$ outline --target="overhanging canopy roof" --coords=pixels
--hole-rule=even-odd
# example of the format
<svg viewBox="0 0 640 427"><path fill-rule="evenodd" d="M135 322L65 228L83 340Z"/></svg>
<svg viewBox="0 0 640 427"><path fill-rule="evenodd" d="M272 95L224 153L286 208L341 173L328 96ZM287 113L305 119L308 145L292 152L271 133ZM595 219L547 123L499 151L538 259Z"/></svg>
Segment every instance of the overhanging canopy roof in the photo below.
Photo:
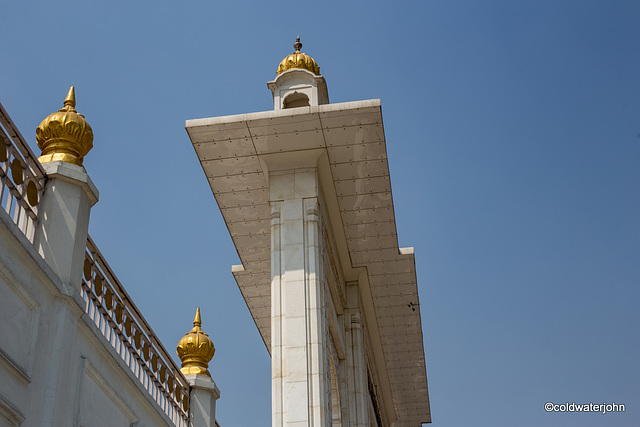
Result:
<svg viewBox="0 0 640 427"><path fill-rule="evenodd" d="M275 153L298 152L305 150L327 150L330 189L327 204L335 208L334 232L343 249L340 258L348 260L344 268L366 268L369 285L363 295L371 301L367 320L374 347L381 348L398 425L414 426L431 421L414 257L412 248L400 249L398 245L380 101L370 100L192 120L186 121L186 128L223 216L244 267L234 269L234 275L267 348L270 344L270 217L268 179L261 157ZM343 233L336 228L335 221L341 222Z"/></svg>

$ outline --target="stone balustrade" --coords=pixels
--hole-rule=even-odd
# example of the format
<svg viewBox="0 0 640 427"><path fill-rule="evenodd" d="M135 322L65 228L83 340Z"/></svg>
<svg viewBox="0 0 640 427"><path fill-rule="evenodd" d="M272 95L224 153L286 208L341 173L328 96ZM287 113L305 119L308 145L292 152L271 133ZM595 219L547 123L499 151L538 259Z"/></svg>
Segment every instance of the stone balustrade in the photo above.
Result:
<svg viewBox="0 0 640 427"><path fill-rule="evenodd" d="M140 383L142 387L175 426L185 427L189 426L189 402L191 386L138 309L89 235L86 244L81 291L81 296L85 303L85 312L97 328L97 336L108 343L126 366ZM5 210L19 229L34 246L38 246L36 237L40 219L39 214L46 209L41 206L48 178L47 173L2 105L0 103L0 207Z"/></svg>
<svg viewBox="0 0 640 427"><path fill-rule="evenodd" d="M90 236L87 242L83 273L82 296L86 303L86 312L107 340L155 401L176 426L184 427L188 426L189 384L135 305L107 263Z"/></svg>
<svg viewBox="0 0 640 427"><path fill-rule="evenodd" d="M39 203L42 198L46 176L42 167L34 154L2 105L0 103L0 206L5 210L28 239L33 244L35 237Z"/></svg>

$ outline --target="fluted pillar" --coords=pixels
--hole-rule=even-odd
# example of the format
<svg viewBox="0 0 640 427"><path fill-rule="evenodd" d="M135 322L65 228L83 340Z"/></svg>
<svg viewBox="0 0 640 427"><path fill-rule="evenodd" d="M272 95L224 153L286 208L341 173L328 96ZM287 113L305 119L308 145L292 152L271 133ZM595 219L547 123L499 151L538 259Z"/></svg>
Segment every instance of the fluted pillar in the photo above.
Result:
<svg viewBox="0 0 640 427"><path fill-rule="evenodd" d="M318 195L317 173L315 167L270 172L271 236L271 271L272 381L272 426L330 426L331 415L328 410L330 395L330 381L325 381L328 374L327 336L328 332L324 284L322 280L321 228Z"/></svg>

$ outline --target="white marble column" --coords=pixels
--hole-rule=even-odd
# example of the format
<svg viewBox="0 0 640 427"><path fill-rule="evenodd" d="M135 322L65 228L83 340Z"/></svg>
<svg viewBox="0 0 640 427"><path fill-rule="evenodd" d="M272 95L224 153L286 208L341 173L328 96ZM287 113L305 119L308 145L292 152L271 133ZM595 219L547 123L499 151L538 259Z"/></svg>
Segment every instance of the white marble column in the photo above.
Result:
<svg viewBox="0 0 640 427"><path fill-rule="evenodd" d="M60 278L64 285L70 285L79 293L81 289L81 277L88 232L90 209L98 200L98 191L83 167L60 161L42 164L48 177L40 208L40 215L38 227L34 243L35 247Z"/></svg>
<svg viewBox="0 0 640 427"><path fill-rule="evenodd" d="M327 396L330 396L330 382L326 382L327 370L327 329L325 293L321 272L322 264L322 255L320 251L321 227L318 200L318 182L315 168L300 169L270 172L269 176L272 217L271 227L272 327L271 331L273 427L311 426L322 427L330 425Z"/></svg>
<svg viewBox="0 0 640 427"><path fill-rule="evenodd" d="M45 384L37 424L44 426L70 425L74 413L70 409L76 396L69 392L72 388L70 373L77 362L71 355L75 346L77 319L81 316L84 303L80 298L82 268L84 263L89 223L90 209L98 201L98 191L83 167L60 161L42 164L48 177L40 208L34 246L61 280L67 294L75 298L77 305L63 299L54 299L53 316L49 325L50 337L47 349L47 368L43 374Z"/></svg>
<svg viewBox="0 0 640 427"><path fill-rule="evenodd" d="M369 420L369 414L367 409L369 406L369 397L366 358L364 345L363 328L361 316L358 282L347 282L347 307L345 311L348 321L347 327L349 330L347 334L346 356L347 362L347 378L349 390L348 394L349 408L349 425L355 427L366 427L370 425Z"/></svg>
<svg viewBox="0 0 640 427"><path fill-rule="evenodd" d="M190 423L190 427L215 427L216 420L215 416L216 410L216 402L220 395L220 391L212 378L202 375L193 374L185 376L191 387L189 403Z"/></svg>

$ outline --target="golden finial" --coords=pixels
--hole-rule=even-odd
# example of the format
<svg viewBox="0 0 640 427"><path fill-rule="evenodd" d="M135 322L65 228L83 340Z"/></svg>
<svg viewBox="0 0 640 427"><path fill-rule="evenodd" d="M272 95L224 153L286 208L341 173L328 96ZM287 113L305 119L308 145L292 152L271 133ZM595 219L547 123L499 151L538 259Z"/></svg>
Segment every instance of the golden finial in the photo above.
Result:
<svg viewBox="0 0 640 427"><path fill-rule="evenodd" d="M200 308L198 307L193 321L194 327L201 327L202 324L201 319Z"/></svg>
<svg viewBox="0 0 640 427"><path fill-rule="evenodd" d="M67 108L67 111L73 110L75 112L76 101L75 96L75 90L74 86L71 86L68 93L66 99L65 97L64 105L63 109Z"/></svg>
<svg viewBox="0 0 640 427"><path fill-rule="evenodd" d="M289 55L281 61L276 72L279 75L284 72L291 69L305 69L317 75L320 75L320 68L314 59L304 53L301 53L302 44L300 41L300 36L298 36L294 45L295 52Z"/></svg>
<svg viewBox="0 0 640 427"><path fill-rule="evenodd" d="M71 86L61 109L53 113L43 120L36 130L36 141L42 152L39 161L45 163L56 161L62 161L82 166L83 159L93 146L93 131L83 115L77 113L76 109L75 88Z"/></svg>
<svg viewBox="0 0 640 427"><path fill-rule="evenodd" d="M215 348L211 340L201 327L201 321L200 308L198 307L194 318L192 330L183 337L179 342L177 346L177 353L182 362L181 371L184 375L190 375L195 374L207 376L211 376L208 370L208 364L215 352Z"/></svg>

